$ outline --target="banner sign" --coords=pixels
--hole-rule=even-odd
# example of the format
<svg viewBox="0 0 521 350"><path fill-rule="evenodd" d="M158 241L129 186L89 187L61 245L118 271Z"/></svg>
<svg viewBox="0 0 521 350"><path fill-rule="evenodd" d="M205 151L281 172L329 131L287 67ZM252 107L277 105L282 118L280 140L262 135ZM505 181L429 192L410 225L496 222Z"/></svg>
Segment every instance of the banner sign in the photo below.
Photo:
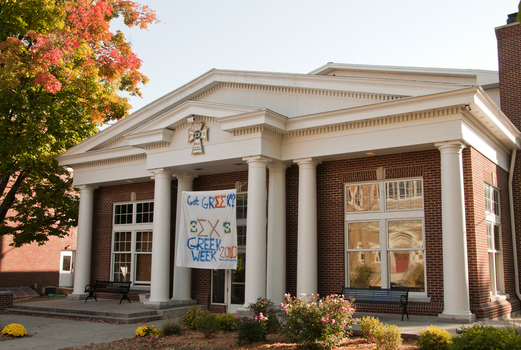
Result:
<svg viewBox="0 0 521 350"><path fill-rule="evenodd" d="M212 269L237 269L237 239L236 216L236 190L224 190L222 191L183 191L182 198L180 229L177 250L176 266Z"/></svg>

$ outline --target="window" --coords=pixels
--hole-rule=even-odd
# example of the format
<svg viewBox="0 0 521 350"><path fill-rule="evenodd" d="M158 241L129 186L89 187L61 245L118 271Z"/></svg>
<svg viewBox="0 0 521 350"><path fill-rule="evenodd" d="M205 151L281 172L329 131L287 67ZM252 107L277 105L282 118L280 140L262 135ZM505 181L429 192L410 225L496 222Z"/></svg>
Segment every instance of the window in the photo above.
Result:
<svg viewBox="0 0 521 350"><path fill-rule="evenodd" d="M152 231L154 202L141 202L135 203L114 204L114 211L113 237L112 252L112 281L131 281L137 284L150 284L151 274L152 246L153 231Z"/></svg>
<svg viewBox="0 0 521 350"><path fill-rule="evenodd" d="M504 294L503 261L502 248L501 222L499 200L499 190L485 183L485 204L487 236L487 242L489 262L490 286L491 295L499 295Z"/></svg>
<svg viewBox="0 0 521 350"><path fill-rule="evenodd" d="M351 287L368 288L409 288L411 292L425 293L424 233L423 188L422 179L407 179L405 180L375 182L371 183L349 184L345 186L346 201L345 205L347 266L346 271L348 283Z"/></svg>

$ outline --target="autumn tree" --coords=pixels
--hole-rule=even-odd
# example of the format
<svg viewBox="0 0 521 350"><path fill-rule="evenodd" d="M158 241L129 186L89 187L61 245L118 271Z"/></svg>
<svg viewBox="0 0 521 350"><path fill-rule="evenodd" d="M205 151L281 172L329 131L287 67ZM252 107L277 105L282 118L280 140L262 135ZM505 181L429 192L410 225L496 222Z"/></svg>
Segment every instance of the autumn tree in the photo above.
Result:
<svg viewBox="0 0 521 350"><path fill-rule="evenodd" d="M70 228L77 225L78 197L72 186L71 174L57 163L54 156L96 133L98 125L126 117L130 108L127 99L117 95L121 91L140 96L139 86L149 80L140 72L141 62L132 51L122 32L110 30L110 22L119 17L126 26L144 28L155 21L155 13L147 7L129 0L0 0L0 231L0 235L13 235L14 244L18 246L35 241L42 244L51 236L61 237L67 234Z"/></svg>

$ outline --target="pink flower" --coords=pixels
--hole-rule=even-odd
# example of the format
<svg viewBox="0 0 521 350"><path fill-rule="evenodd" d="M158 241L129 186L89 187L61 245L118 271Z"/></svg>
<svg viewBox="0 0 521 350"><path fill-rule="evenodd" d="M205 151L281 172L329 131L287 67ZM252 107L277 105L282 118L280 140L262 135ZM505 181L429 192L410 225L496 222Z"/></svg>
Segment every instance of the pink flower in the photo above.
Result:
<svg viewBox="0 0 521 350"><path fill-rule="evenodd" d="M332 322L333 324L337 322L333 319L331 322Z"/></svg>
<svg viewBox="0 0 521 350"><path fill-rule="evenodd" d="M326 319L322 318L321 317L320 321L325 322L326 322Z"/></svg>
<svg viewBox="0 0 521 350"><path fill-rule="evenodd" d="M342 323L342 327L345 327L346 326L345 323Z"/></svg>

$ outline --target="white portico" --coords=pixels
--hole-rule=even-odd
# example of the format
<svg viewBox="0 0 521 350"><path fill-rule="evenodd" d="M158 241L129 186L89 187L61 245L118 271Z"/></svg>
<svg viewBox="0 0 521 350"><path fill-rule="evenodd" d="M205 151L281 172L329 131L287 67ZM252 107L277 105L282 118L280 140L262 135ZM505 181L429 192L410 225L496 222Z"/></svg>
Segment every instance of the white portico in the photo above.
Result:
<svg viewBox="0 0 521 350"><path fill-rule="evenodd" d="M114 210L136 208L128 217L142 215L140 203L153 203L153 222L113 222L106 234L112 235L112 251L105 278L120 278L119 266L131 269L130 278L139 274L142 282L136 288L150 287L149 303L158 307L204 295L210 304L225 305L228 311L266 297L276 303L282 302L285 292L293 288L295 293L316 294L331 287L320 272L328 269L320 258L331 245L345 247L345 257L358 253L360 263L375 251L374 262L389 268L376 277L382 288L391 288L398 273L390 256L412 256L412 252L423 254L427 247L404 248L397 254L381 232L378 245L350 248L346 238L349 222L390 221L407 216L399 211L361 213L330 218L331 222L341 222L341 235L324 242L329 230L338 231L338 226L327 226L324 205L345 207L346 199L325 205L317 188L317 170L335 161L365 159L373 153L382 157L415 152L438 150L441 167L444 308L440 318L469 319L473 317L469 295L462 158L463 147L476 149L499 168L508 171L511 151L519 147L519 132L500 111L493 100L498 96L493 85L486 90L480 86L495 82L497 73L481 71L405 68L329 64L308 74L286 74L213 70L161 98L59 156L60 164L74 168L75 183L81 190L81 198L75 283L73 295L81 295L85 284L90 282L92 253L94 189L154 182L153 198L125 200L113 195ZM236 188L241 197L242 218L238 219L240 266L237 271L210 270L207 274L176 266L173 253L179 228L179 210L181 193L203 187ZM427 303L433 295L428 276L412 298ZM346 278L337 284L348 285L352 279L349 259L345 258L336 269ZM423 209L410 214L420 223L421 238L426 233ZM285 175L292 166L298 167L298 184L291 183ZM116 238L127 232L130 249L123 251ZM151 248L143 249L144 231L153 238ZM290 203L286 195L298 189L297 201ZM288 226L297 255L288 245ZM296 216L298 222L295 230L287 220ZM145 276L150 253L150 281ZM426 274L428 261L419 265ZM247 177L247 181L237 180L239 173ZM327 174L321 174L323 181L327 181Z"/></svg>

